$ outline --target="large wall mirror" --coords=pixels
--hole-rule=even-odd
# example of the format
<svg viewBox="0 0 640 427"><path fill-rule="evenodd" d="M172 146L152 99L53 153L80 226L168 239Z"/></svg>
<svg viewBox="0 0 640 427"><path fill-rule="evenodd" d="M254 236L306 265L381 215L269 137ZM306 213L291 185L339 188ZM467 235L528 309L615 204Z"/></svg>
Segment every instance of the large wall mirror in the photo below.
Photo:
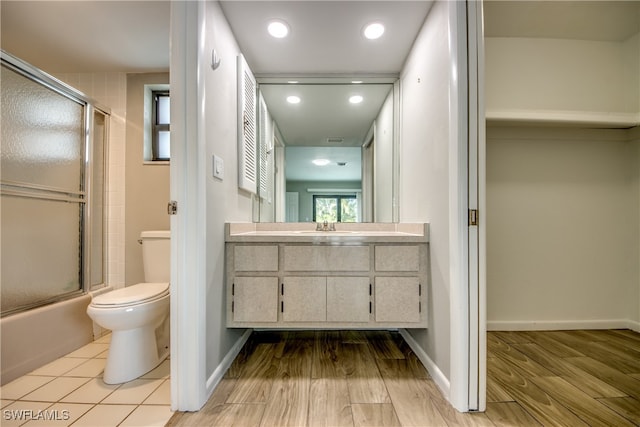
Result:
<svg viewBox="0 0 640 427"><path fill-rule="evenodd" d="M398 90L394 78L324 78L306 79L258 78L258 130L259 184L256 199L256 219L263 222L397 222L397 141L396 123Z"/></svg>

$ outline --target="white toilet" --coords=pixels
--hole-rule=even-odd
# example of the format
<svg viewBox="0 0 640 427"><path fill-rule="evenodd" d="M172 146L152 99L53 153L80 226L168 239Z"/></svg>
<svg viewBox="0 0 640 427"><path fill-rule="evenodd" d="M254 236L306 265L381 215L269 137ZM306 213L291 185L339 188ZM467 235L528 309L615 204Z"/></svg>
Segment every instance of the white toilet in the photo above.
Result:
<svg viewBox="0 0 640 427"><path fill-rule="evenodd" d="M108 384L117 384L130 381L141 376L154 368L167 357L169 350L169 318L170 231L146 231L141 233L145 282L123 288L94 297L87 309L87 315L100 326L112 331L111 341L104 371L103 381Z"/></svg>

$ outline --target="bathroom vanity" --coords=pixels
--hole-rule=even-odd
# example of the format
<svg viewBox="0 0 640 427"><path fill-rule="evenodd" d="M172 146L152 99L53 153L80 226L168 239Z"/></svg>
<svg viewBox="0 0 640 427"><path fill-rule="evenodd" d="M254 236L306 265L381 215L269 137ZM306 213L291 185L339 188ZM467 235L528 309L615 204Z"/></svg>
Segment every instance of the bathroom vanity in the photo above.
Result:
<svg viewBox="0 0 640 427"><path fill-rule="evenodd" d="M226 223L227 326L246 328L320 329L341 328L375 329L384 328L427 328L427 316L428 276L427 271L428 224L420 223L404 224L338 223L335 231L317 231L314 223Z"/></svg>

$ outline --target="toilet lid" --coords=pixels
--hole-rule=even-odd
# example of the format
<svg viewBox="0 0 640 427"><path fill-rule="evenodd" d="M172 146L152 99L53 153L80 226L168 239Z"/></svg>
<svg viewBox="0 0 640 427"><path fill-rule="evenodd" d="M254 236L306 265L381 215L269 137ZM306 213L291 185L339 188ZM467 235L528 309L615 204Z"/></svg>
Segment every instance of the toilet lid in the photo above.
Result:
<svg viewBox="0 0 640 427"><path fill-rule="evenodd" d="M140 283L100 295L92 299L92 305L105 306L118 306L135 304L144 302L153 299L161 297L169 293L169 283Z"/></svg>

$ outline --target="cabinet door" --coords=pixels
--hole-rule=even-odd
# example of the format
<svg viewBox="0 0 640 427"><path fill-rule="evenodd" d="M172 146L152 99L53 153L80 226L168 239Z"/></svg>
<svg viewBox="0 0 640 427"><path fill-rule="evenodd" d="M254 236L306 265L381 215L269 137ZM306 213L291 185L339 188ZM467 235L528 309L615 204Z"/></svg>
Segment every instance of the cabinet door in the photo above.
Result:
<svg viewBox="0 0 640 427"><path fill-rule="evenodd" d="M327 277L327 321L344 322L368 322L370 315L370 282L369 277Z"/></svg>
<svg viewBox="0 0 640 427"><path fill-rule="evenodd" d="M326 277L293 277L289 276L284 278L283 283L282 296L283 294L282 319L286 322L322 322L326 321Z"/></svg>
<svg viewBox="0 0 640 427"><path fill-rule="evenodd" d="M278 318L278 277L236 277L233 284L233 320L237 322L277 322Z"/></svg>
<svg viewBox="0 0 640 427"><path fill-rule="evenodd" d="M420 285L418 277L375 277L375 320L378 322L419 322L421 308Z"/></svg>

